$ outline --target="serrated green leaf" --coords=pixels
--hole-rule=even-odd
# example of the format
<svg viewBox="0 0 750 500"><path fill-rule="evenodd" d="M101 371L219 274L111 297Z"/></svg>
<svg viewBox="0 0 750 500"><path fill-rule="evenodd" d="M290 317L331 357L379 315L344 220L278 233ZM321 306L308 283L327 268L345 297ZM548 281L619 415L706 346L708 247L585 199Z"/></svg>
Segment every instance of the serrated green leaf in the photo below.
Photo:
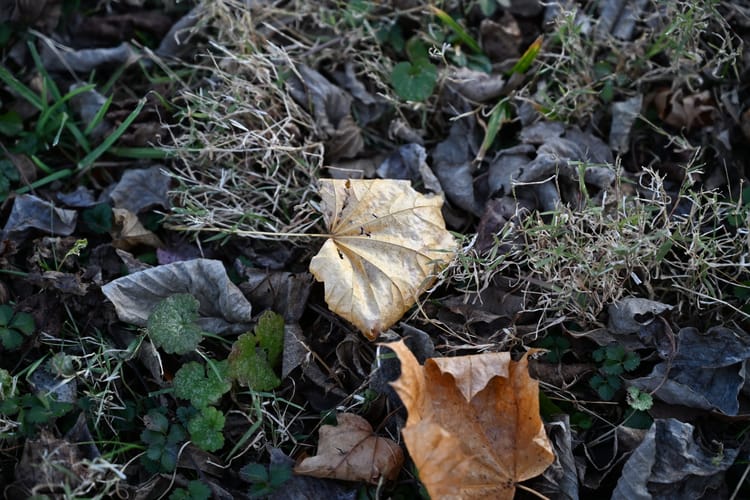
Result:
<svg viewBox="0 0 750 500"><path fill-rule="evenodd" d="M240 475L243 480L254 483L261 482L267 482L269 479L268 469L263 464L255 463L249 463L241 468Z"/></svg>
<svg viewBox="0 0 750 500"><path fill-rule="evenodd" d="M151 409L144 418L144 424L147 430L154 431L160 433L166 434L169 426L169 422L167 418L163 413L156 409Z"/></svg>
<svg viewBox="0 0 750 500"><path fill-rule="evenodd" d="M437 68L432 64L428 62L419 62L413 64L409 62L401 62L394 67L391 76L391 82L396 93L402 98L408 101L422 101L428 98L433 92L437 79Z"/></svg>
<svg viewBox="0 0 750 500"><path fill-rule="evenodd" d="M166 353L185 354L196 350L203 337L203 332L195 323L198 317L199 301L189 294L177 294L166 298L157 304L150 316L147 325L147 331L152 341L157 348L162 348Z"/></svg>
<svg viewBox="0 0 750 500"><path fill-rule="evenodd" d="M606 356L607 360L616 361L621 361L624 359L626 351L622 345L614 344L606 347Z"/></svg>
<svg viewBox="0 0 750 500"><path fill-rule="evenodd" d="M639 388L632 386L627 389L626 399L628 403L633 409L641 411L646 411L652 408L653 404L653 399L651 395L645 392L642 392Z"/></svg>
<svg viewBox="0 0 750 500"><path fill-rule="evenodd" d="M284 335L284 320L282 316L268 309L261 315L255 328L255 336L259 345L266 351L269 364L273 367L277 366L280 360L283 349Z"/></svg>
<svg viewBox="0 0 750 500"><path fill-rule="evenodd" d="M173 424L170 428L166 441L168 445L173 446L179 445L187 439L187 436L182 426L178 424Z"/></svg>
<svg viewBox="0 0 750 500"><path fill-rule="evenodd" d="M290 466L286 464L273 464L273 463L269 465L269 473L270 479L269 484L271 488L277 488L280 486L292 477L292 470Z"/></svg>
<svg viewBox="0 0 750 500"><path fill-rule="evenodd" d="M15 330L2 327L4 328L0 328L0 342L6 349L11 350L16 349L22 345L23 341L23 336Z"/></svg>
<svg viewBox="0 0 750 500"><path fill-rule="evenodd" d="M9 327L13 328L27 336L32 334L35 329L35 324L33 316L31 314L23 312L19 312L14 315L11 321Z"/></svg>
<svg viewBox="0 0 750 500"><path fill-rule="evenodd" d="M623 365L618 361L611 360L607 360L601 368L601 372L607 375L621 375L623 372Z"/></svg>
<svg viewBox="0 0 750 500"><path fill-rule="evenodd" d="M192 418L188 425L188 431L194 444L205 451L212 452L218 450L224 446L224 437L222 432L225 424L225 417L222 412L213 407L204 407L201 412Z"/></svg>
<svg viewBox="0 0 750 500"><path fill-rule="evenodd" d="M189 497L193 500L208 500L211 496L211 489L205 484L198 480L192 480L188 485L188 490L191 496Z"/></svg>
<svg viewBox="0 0 750 500"><path fill-rule="evenodd" d="M5 305L0 305L0 326L8 326L13 316L13 309L11 306L3 304Z"/></svg>
<svg viewBox="0 0 750 500"><path fill-rule="evenodd" d="M96 234L106 234L112 229L113 221L113 212L111 206L107 203L101 203L89 208L83 210L81 214L81 219L90 230Z"/></svg>
<svg viewBox="0 0 750 500"><path fill-rule="evenodd" d="M190 400L191 404L197 408L201 409L211 404L218 402L222 395L230 390L231 384L228 379L228 361L221 361L206 369L203 364L196 362L191 362L184 365L176 372L173 382L174 392L178 398Z"/></svg>
<svg viewBox="0 0 750 500"><path fill-rule="evenodd" d="M281 382L268 361L266 352L257 345L258 344L255 334L247 333L239 336L235 342L227 359L229 366L229 376L240 384L257 391L266 391L271 390L279 386Z"/></svg>
<svg viewBox="0 0 750 500"><path fill-rule="evenodd" d="M606 353L604 348L600 348L593 351L592 356L595 362L603 362L606 357Z"/></svg>
<svg viewBox="0 0 750 500"><path fill-rule="evenodd" d="M622 363L624 370L629 372L637 369L640 364L640 357L637 353L629 352L625 357Z"/></svg>

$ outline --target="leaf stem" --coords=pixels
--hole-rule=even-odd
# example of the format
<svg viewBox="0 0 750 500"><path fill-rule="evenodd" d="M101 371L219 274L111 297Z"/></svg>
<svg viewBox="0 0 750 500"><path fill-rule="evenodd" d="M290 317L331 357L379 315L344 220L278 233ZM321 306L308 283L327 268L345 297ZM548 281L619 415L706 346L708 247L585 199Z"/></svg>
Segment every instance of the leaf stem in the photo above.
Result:
<svg viewBox="0 0 750 500"><path fill-rule="evenodd" d="M169 225L168 228L176 230L212 232L221 232L238 236L248 237L259 236L293 237L306 237L329 238L333 236L329 234L319 233L305 233L285 232L259 231L232 229L211 227L203 228L195 228L183 225Z"/></svg>

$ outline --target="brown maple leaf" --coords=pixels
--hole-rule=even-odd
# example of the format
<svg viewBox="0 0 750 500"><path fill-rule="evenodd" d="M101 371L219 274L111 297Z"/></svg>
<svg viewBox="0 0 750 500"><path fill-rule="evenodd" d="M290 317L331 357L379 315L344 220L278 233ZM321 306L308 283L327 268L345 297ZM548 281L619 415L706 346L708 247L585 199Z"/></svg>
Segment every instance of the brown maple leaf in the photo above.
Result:
<svg viewBox="0 0 750 500"><path fill-rule="evenodd" d="M527 354L518 362L512 361L509 353L498 353L428 359L422 367L402 341L386 345L395 352L401 362L401 377L392 384L408 411L408 420L402 432L407 448L419 471L420 478L433 500L450 498L473 499L513 499L517 483L540 474L555 460L539 414L538 382L529 376Z"/></svg>

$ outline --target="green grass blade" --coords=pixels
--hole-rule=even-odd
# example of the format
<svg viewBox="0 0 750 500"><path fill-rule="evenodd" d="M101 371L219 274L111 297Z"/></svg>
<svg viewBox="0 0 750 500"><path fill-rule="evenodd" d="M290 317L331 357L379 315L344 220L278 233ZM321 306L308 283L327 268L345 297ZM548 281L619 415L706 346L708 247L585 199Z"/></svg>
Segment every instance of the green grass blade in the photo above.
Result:
<svg viewBox="0 0 750 500"><path fill-rule="evenodd" d="M482 49L472 36L467 33L450 15L438 7L430 6L431 9L436 16L457 35L457 37L473 51L480 54L482 53Z"/></svg>
<svg viewBox="0 0 750 500"><path fill-rule="evenodd" d="M35 181L14 191L17 194L23 194L45 185L72 175L73 171L70 169L62 169ZM0 202L4 201L8 196L0 196Z"/></svg>
<svg viewBox="0 0 750 500"><path fill-rule="evenodd" d="M87 126L83 132L87 136L102 122L112 102L113 95L107 98L107 99L102 105L99 109L96 114L91 121Z"/></svg>
<svg viewBox="0 0 750 500"><path fill-rule="evenodd" d="M108 151L113 155L125 158L142 159L164 159L176 156L176 153L165 149L160 149L156 147L113 147Z"/></svg>
<svg viewBox="0 0 750 500"><path fill-rule="evenodd" d="M497 135L504 124L511 120L511 109L507 98L503 98L492 110L490 116L484 138L477 156L477 160L481 161L484 157L486 153L492 145Z"/></svg>
<svg viewBox="0 0 750 500"><path fill-rule="evenodd" d="M527 71L536 59L540 51L543 40L543 36L541 34L527 49L511 69L509 74L523 74Z"/></svg>
<svg viewBox="0 0 750 500"><path fill-rule="evenodd" d="M54 113L59 113L65 104L74 97L78 95L94 88L94 84L89 84L75 89L58 99L56 101L53 105L44 109L40 116L35 129L37 134L41 134L46 123Z"/></svg>
<svg viewBox="0 0 750 500"><path fill-rule="evenodd" d="M39 110L44 110L45 104L37 94L13 76L4 66L0 66L0 81L4 82L10 89L19 95L33 106Z"/></svg>
<svg viewBox="0 0 750 500"><path fill-rule="evenodd" d="M116 142L133 122L140 113L146 102L146 98L141 98L136 107L120 125L116 128L114 132L110 135L100 144L88 154L78 163L77 170L80 171L89 167Z"/></svg>

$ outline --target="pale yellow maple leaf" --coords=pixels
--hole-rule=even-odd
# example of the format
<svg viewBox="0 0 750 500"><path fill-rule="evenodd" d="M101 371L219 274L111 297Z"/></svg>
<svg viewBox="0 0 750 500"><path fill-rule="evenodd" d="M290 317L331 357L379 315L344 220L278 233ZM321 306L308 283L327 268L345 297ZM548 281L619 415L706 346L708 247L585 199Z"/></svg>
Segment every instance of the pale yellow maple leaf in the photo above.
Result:
<svg viewBox="0 0 750 500"><path fill-rule="evenodd" d="M437 195L423 195L414 190L408 181L387 179L377 180L358 180L320 179L320 188L323 214L329 230L330 237L310 263L310 271L317 280L325 282L325 299L330 309L353 324L371 340L398 321L416 301L420 294L434 283L440 269L452 259L456 250L456 241L446 229L441 210L443 199Z"/></svg>

